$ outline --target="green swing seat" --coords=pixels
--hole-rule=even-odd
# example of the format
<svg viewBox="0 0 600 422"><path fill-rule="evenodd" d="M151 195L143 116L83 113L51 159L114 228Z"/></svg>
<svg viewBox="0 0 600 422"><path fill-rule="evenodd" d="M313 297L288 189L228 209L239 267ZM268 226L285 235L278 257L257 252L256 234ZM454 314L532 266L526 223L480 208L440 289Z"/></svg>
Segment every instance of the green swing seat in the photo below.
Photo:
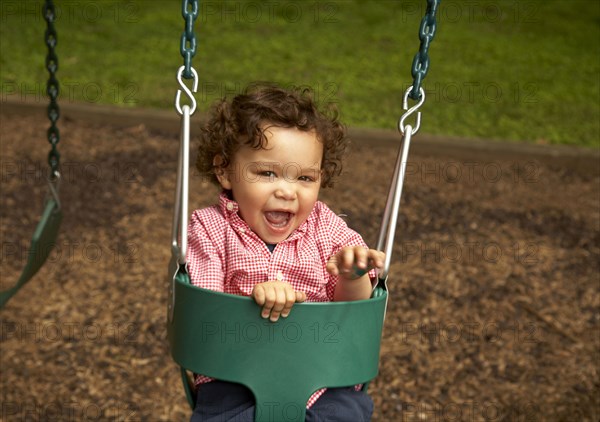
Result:
<svg viewBox="0 0 600 422"><path fill-rule="evenodd" d="M12 296L18 292L40 269L48 257L55 244L62 218L62 213L58 199L53 198L49 198L45 205L43 213L32 237L31 244L29 249L27 262L16 284L10 288L0 292L0 309L2 309Z"/></svg>
<svg viewBox="0 0 600 422"><path fill-rule="evenodd" d="M340 387L367 383L377 375L381 337L387 298L387 292L382 282L375 290L372 299L352 302L295 304L289 316L274 323L260 317L260 309L251 298L211 291L193 286L183 266L180 266L173 281L168 336L172 357L182 368L182 375L187 397L191 407L195 407L195 395L189 383L186 370L223 380L243 384L251 390L256 400L255 421L304 421L306 404L312 393L323 387Z"/></svg>

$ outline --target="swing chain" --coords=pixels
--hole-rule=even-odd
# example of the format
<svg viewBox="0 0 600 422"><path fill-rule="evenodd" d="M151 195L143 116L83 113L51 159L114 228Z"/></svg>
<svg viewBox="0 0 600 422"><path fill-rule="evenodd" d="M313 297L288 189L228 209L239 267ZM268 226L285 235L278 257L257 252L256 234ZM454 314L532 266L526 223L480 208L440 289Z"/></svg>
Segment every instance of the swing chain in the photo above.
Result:
<svg viewBox="0 0 600 422"><path fill-rule="evenodd" d="M58 60L55 50L57 43L57 33L54 27L54 22L56 18L55 8L52 0L46 0L43 9L43 16L47 23L47 28L45 32L45 40L48 50L45 63L47 69L49 73L49 77L46 90L50 100L47 112L48 117L50 121L50 126L47 132L47 139L51 146L51 149L48 156L48 161L51 171L50 180L58 179L59 171L60 155L56 147L60 139L59 129L56 125L60 115L59 107L56 100L59 94L59 83L56 77L56 73L59 67Z"/></svg>
<svg viewBox="0 0 600 422"><path fill-rule="evenodd" d="M185 21L185 29L181 36L180 51L184 61L184 65L185 69L182 76L186 79L190 79L193 77L192 70L192 58L195 56L197 43L194 31L194 24L199 12L198 0L182 0L182 15Z"/></svg>
<svg viewBox="0 0 600 422"><path fill-rule="evenodd" d="M190 102L190 115L193 114L196 108L196 101L192 93L197 92L198 82L198 75L191 63L192 59L196 52L196 39L193 28L196 19L198 15L198 0L182 0L182 15L185 21L185 29L182 34L180 48L181 54L184 59L184 64L178 69L177 76L177 80L180 87L176 94L175 101L176 111L183 117L181 101L181 95L183 90ZM182 79L193 79L191 91L184 83Z"/></svg>
<svg viewBox="0 0 600 422"><path fill-rule="evenodd" d="M420 94L421 84L428 71L429 65L429 61L428 50L430 45L434 38L436 30L436 14L440 0L427 0L427 6L426 13L421 22L419 31L420 47L413 60L411 72L413 79L412 90L409 97L417 102L420 98Z"/></svg>

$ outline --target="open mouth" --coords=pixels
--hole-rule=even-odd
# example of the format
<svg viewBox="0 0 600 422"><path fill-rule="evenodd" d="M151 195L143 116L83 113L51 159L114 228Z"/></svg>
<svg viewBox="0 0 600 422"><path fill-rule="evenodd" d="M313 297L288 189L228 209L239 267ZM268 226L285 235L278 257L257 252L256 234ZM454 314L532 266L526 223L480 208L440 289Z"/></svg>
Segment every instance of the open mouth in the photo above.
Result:
<svg viewBox="0 0 600 422"><path fill-rule="evenodd" d="M282 229L287 227L291 219L293 214L289 212L281 211L268 211L264 213L266 221L274 228L278 229Z"/></svg>

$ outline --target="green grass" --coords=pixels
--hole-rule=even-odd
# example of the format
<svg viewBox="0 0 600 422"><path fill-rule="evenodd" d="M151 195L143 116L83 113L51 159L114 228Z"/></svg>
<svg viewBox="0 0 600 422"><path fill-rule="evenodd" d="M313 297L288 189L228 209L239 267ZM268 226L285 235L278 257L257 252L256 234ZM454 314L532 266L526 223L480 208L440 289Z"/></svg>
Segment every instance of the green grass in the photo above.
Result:
<svg viewBox="0 0 600 422"><path fill-rule="evenodd" d="M423 110L422 131L434 134L530 142L600 146L600 2L577 0L520 0L442 1L438 18L438 32L430 49L431 65L423 86L428 94ZM267 80L286 85L312 85L320 101L337 103L344 121L354 127L395 128L400 115L404 90L411 84L410 66L419 46L418 29L426 1L348 1L295 2L279 1L201 1L201 15L194 26L199 45L193 64L199 74L198 109L206 111L214 99L241 90L250 81ZM176 86L175 72L182 63L178 43L183 27L179 1L54 1L62 10L56 25L59 37L61 101L80 101L132 107L172 108ZM47 73L43 65L46 52L43 37L45 23L41 16L39 2L3 1L0 26L0 75L3 99L10 95L25 99L42 101Z"/></svg>

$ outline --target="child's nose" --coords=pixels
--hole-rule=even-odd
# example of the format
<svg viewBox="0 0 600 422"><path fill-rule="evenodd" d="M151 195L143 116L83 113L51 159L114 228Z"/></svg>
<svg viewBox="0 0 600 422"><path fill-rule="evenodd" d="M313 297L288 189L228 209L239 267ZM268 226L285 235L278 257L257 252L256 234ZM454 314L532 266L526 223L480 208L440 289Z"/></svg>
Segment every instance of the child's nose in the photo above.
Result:
<svg viewBox="0 0 600 422"><path fill-rule="evenodd" d="M295 185L293 182L282 180L278 185L275 191L275 196L280 199L288 200L292 200L296 198L296 192Z"/></svg>

